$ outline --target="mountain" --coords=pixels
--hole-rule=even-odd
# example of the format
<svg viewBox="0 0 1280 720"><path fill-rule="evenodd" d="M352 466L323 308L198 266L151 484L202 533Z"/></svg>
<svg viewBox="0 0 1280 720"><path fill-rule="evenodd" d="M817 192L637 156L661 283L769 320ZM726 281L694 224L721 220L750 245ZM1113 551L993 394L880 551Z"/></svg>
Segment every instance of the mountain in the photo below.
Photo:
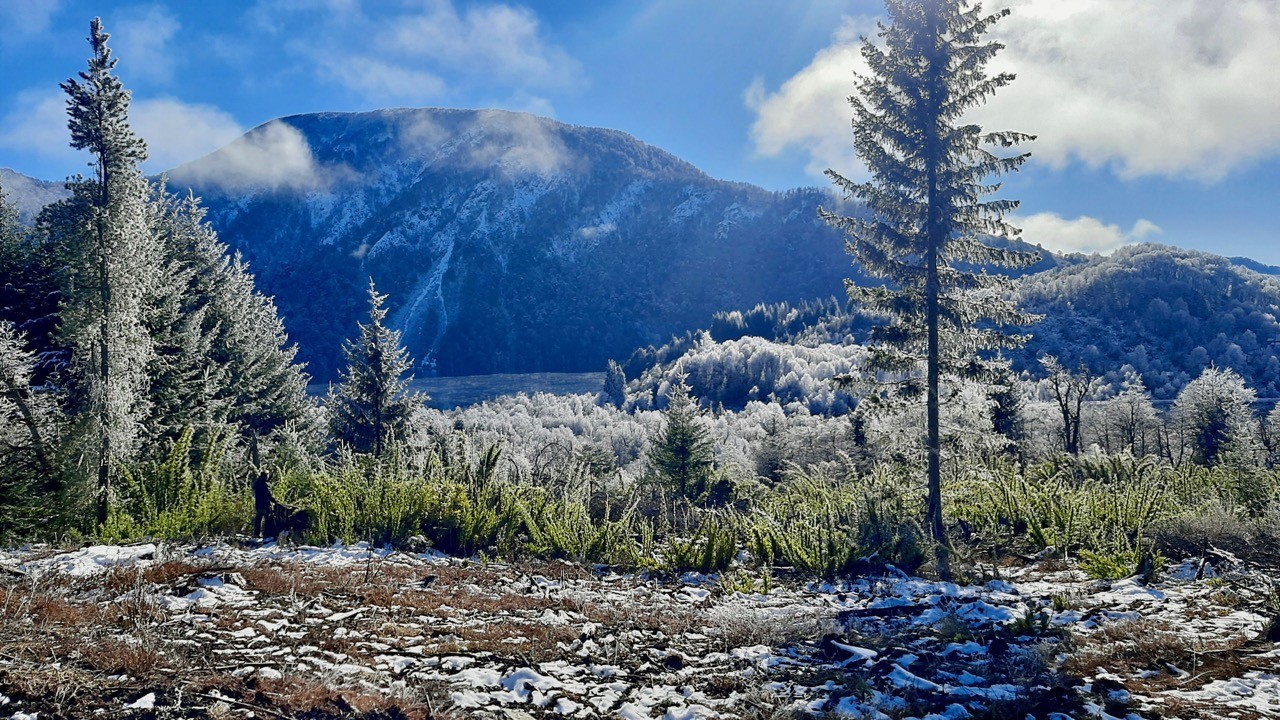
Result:
<svg viewBox="0 0 1280 720"><path fill-rule="evenodd" d="M0 187L6 195L8 202L17 207L21 221L29 224L44 206L68 196L64 183L47 182L32 178L7 168L0 168Z"/></svg>
<svg viewBox="0 0 1280 720"><path fill-rule="evenodd" d="M1270 265L1245 257L1230 257L1229 259L1232 263L1265 275L1280 275L1280 266Z"/></svg>
<svg viewBox="0 0 1280 720"><path fill-rule="evenodd" d="M1201 252L1151 244L1122 247L1109 256L1093 256L1083 262L1025 278L1019 287L1024 308L1047 316L1030 330L1035 337L1019 357L1028 367L1037 354L1055 354L1069 367L1083 363L1099 374L1112 373L1111 381L1121 379L1119 371L1125 364L1139 372L1156 399L1171 399L1183 386L1211 365L1238 371L1262 398L1280 397L1280 279L1253 271L1232 259Z"/></svg>
<svg viewBox="0 0 1280 720"><path fill-rule="evenodd" d="M364 316L365 286L370 275L389 296L394 322L423 366L418 375L600 370L606 361L712 323L715 337L828 334L859 331L857 323L824 321L828 306L803 303L841 294L842 280L854 274L839 235L817 220L817 205L836 201L819 189L779 193L711 178L690 164L621 132L571 126L530 115L510 112L426 109L299 115L267 123L209 156L170 171L170 188L192 190L203 197L220 237L247 256L262 288L277 299L291 337L318 380L333 379L341 363L341 345ZM1263 396L1280 396L1280 281L1266 275L1277 269L1248 260L1144 244L1121 249L1109 257L1049 255L1026 273L1020 289L1027 308L1046 315L1029 346L1015 358L1023 368L1034 368L1037 354L1051 353L1114 377L1126 363L1141 372L1156 397L1168 398L1210 363L1239 370ZM45 183L0 169L0 182L29 219L39 206L64 194L61 184ZM684 349L679 342L632 358L637 368ZM712 319L716 312L748 309L762 303L790 303L766 312Z"/></svg>
<svg viewBox="0 0 1280 720"><path fill-rule="evenodd" d="M718 310L832 295L852 271L840 236L817 219L817 206L834 201L819 189L776 193L752 186L715 180L678 158L618 131L572 126L518 112L421 109L298 115L260 126L227 147L170 173L172 187L191 187L205 202L221 238L245 254L265 291L275 296L292 336L317 378L332 379L341 362L340 347L365 314L363 289L370 275L390 297L391 317L426 374L599 370L607 360L706 322Z"/></svg>

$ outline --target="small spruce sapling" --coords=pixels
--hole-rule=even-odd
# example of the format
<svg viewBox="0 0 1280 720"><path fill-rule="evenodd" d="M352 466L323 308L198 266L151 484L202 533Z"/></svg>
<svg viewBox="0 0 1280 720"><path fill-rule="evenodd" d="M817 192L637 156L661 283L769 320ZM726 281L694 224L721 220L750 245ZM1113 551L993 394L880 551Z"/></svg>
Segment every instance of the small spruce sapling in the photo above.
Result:
<svg viewBox="0 0 1280 720"><path fill-rule="evenodd" d="M388 310L383 306L387 296L377 292L371 279L368 290L370 307L369 322L359 324L360 338L347 342L343 350L348 365L341 375L341 381L332 391L327 405L330 413L330 429L334 439L360 453L369 453L381 457L390 446L404 437L414 412L427 399L423 395L408 391L413 378L404 376L413 366L407 350L400 345L401 333L384 325Z"/></svg>
<svg viewBox="0 0 1280 720"><path fill-rule="evenodd" d="M682 378L670 386L668 393L668 406L664 412L665 425L652 447L649 459L659 474L680 496L693 500L706 494L714 463L714 444L707 429L702 422L697 402L691 395L689 387Z"/></svg>

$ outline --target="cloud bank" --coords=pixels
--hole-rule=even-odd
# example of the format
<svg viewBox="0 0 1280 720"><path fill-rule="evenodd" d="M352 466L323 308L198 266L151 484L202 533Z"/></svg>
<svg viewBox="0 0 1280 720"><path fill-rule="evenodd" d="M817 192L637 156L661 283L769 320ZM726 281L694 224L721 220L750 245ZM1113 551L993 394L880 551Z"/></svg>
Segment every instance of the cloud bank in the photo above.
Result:
<svg viewBox="0 0 1280 720"><path fill-rule="evenodd" d="M1066 219L1055 213L1041 213L1025 217L1011 217L1009 222L1022 229L1022 239L1055 252L1064 253L1109 254L1120 247L1143 241L1163 231L1149 220L1139 219L1128 232L1113 224L1107 224L1096 218L1085 216L1074 219Z"/></svg>
<svg viewBox="0 0 1280 720"><path fill-rule="evenodd" d="M170 174L174 181L199 187L226 190L260 189L272 191L314 189L321 184L322 174L306 139L298 130L276 119L255 129L238 140L199 160L174 169Z"/></svg>
<svg viewBox="0 0 1280 720"><path fill-rule="evenodd" d="M173 98L137 99L130 105L130 122L135 133L147 142L149 157L143 168L150 172L160 172L214 151L239 137L245 130L229 113L210 105L185 103ZM89 155L69 148L65 96L56 91L28 91L19 94L13 107L0 124L0 148L37 155L73 167L90 163Z"/></svg>
<svg viewBox="0 0 1280 720"><path fill-rule="evenodd" d="M997 25L991 35L1009 46L990 69L1015 71L1020 77L989 105L974 111L973 119L992 129L1014 129L1039 135L1033 160L1061 168L1075 163L1112 170L1122 178L1158 176L1213 182L1236 170L1280 153L1280 95L1275 74L1280 61L1280 1L1255 0L1009 0L1014 14ZM756 116L751 135L757 152L771 156L793 148L808 153L811 174L831 167L855 176L864 172L852 157L848 97L854 90L852 72L864 68L856 47L859 34L874 32L867 20L848 20L806 67L771 91L759 80L746 90L745 101Z"/></svg>

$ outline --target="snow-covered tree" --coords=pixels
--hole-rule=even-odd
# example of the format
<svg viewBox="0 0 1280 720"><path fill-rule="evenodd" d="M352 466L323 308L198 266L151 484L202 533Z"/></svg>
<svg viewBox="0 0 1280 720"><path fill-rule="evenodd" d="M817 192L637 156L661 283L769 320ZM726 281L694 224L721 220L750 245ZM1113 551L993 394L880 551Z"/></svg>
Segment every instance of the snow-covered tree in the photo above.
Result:
<svg viewBox="0 0 1280 720"><path fill-rule="evenodd" d="M1107 401L1103 412L1104 442L1109 452L1119 452L1127 450L1137 456L1149 455L1154 446L1153 440L1158 426L1158 415L1140 375L1132 371L1127 373L1120 393Z"/></svg>
<svg viewBox="0 0 1280 720"><path fill-rule="evenodd" d="M1032 264L1038 256L994 248L978 240L982 236L1016 237L1018 231L1003 221L1003 215L1017 207L1017 201L988 198L1001 187L988 178L1017 170L1030 155L997 156L983 145L1010 147L1033 138L1016 132L983 133L981 126L963 121L964 114L1013 80L1011 73L987 74L984 67L1004 46L982 39L1008 9L987 16L964 0L886 0L889 24L880 27L884 48L867 39L861 50L870 72L857 78L857 93L851 97L855 150L872 174L869 182L856 182L828 169L828 177L850 198L863 202L868 212L853 218L822 210L823 219L846 232L848 250L867 274L890 281L892 286L861 287L847 282L848 297L858 306L893 319L870 333L874 348L866 370L905 378L896 385L908 397L925 396L929 529L939 548L938 569L948 575L941 492L940 378L945 374L969 378L981 377L990 370L978 354L979 350L1016 347L1019 341L995 328L1030 321L1010 300L1011 282L1002 276L968 271L960 263L1012 267Z"/></svg>
<svg viewBox="0 0 1280 720"><path fill-rule="evenodd" d="M670 386L667 395L669 404L663 414L666 423L651 447L649 459L656 471L682 497L695 498L704 493L714 464L714 444L709 431L702 422L697 402L690 394L690 388L682 379Z"/></svg>
<svg viewBox="0 0 1280 720"><path fill-rule="evenodd" d="M112 56L100 19L91 21L89 39L93 52L86 71L60 85L66 94L72 148L90 151L93 176L70 181L73 196L44 214L44 225L64 253L62 337L73 349L73 369L76 380L75 419L85 461L96 474L98 522L106 521L112 475L119 463L133 457L147 405L148 370L152 356L152 342L144 323L144 308L161 268L159 247L147 224L148 185L138 166L147 156L145 143L130 130L128 114L130 94L113 74L117 61Z"/></svg>
<svg viewBox="0 0 1280 720"><path fill-rule="evenodd" d="M1234 371L1210 367L1185 387L1175 400L1173 411L1175 421L1181 423L1191 444L1194 460L1209 467L1227 463L1250 464L1256 458L1259 446L1252 408L1257 396Z"/></svg>
<svg viewBox="0 0 1280 720"><path fill-rule="evenodd" d="M165 266L162 282L149 317L156 350L152 366L152 432L161 437L176 438L186 426L198 430L228 426L238 433L266 436L288 423L306 418L311 404L306 395L307 377L295 360L296 349L287 344L287 337L273 302L256 290L248 268L238 256L233 257L204 219L204 210L197 198L171 196L159 188L152 202L155 230L163 244Z"/></svg>
<svg viewBox="0 0 1280 720"><path fill-rule="evenodd" d="M1280 404L1276 404L1269 412L1260 424L1260 439L1267 454L1266 461L1268 467L1273 468L1280 466Z"/></svg>
<svg viewBox="0 0 1280 720"><path fill-rule="evenodd" d="M0 538L11 532L31 529L38 520L40 501L58 489L57 461L54 456L57 446L57 413L55 404L33 391L31 381L35 358L27 348L24 337L8 321L0 321Z"/></svg>
<svg viewBox="0 0 1280 720"><path fill-rule="evenodd" d="M1084 404L1099 390L1100 382L1084 364L1075 371L1068 370L1054 356L1046 356L1041 359L1041 363L1048 375L1044 382L1058 411L1061 422L1060 430L1061 446L1065 453L1075 456L1081 451L1084 422Z"/></svg>
<svg viewBox="0 0 1280 720"><path fill-rule="evenodd" d="M378 293L371 279L368 290L370 307L369 322L360 324L360 338L343 346L347 367L342 373L340 382L331 393L327 405L330 415L330 429L334 439L351 447L357 451L381 456L390 443L403 438L415 409L422 404L422 397L408 390L413 378L404 376L414 364L400 343L401 333L383 325L388 311L383 306L387 296Z"/></svg>
<svg viewBox="0 0 1280 720"><path fill-rule="evenodd" d="M622 368L615 360L609 360L602 392L603 399L614 406L620 408L626 404L626 378Z"/></svg>

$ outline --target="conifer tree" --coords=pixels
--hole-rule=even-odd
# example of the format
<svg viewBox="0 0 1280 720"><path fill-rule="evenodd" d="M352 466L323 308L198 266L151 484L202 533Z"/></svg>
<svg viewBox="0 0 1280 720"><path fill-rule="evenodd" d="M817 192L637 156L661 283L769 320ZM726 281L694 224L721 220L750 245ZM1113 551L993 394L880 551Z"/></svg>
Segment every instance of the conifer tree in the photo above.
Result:
<svg viewBox="0 0 1280 720"><path fill-rule="evenodd" d="M130 94L112 73L117 61L112 56L100 19L91 21L89 41L93 50L87 70L60 85L68 97L67 106L72 148L90 151L93 176L68 182L74 195L45 214L43 223L64 249L66 267L63 281L62 336L73 349L73 369L78 384L75 405L78 434L84 456L96 475L96 506L98 522L106 521L112 474L118 463L134 455L140 422L146 412L147 372L152 353L151 340L143 323L145 304L160 270L158 247L146 221L147 183L138 166L147 157L145 143L131 132L128 116Z"/></svg>
<svg viewBox="0 0 1280 720"><path fill-rule="evenodd" d="M1018 231L1003 221L1004 214L1018 207L1016 201L988 198L1001 187L988 178L1017 170L1030 155L997 156L983 145L1011 147L1034 138L1017 132L984 133L981 127L963 121L963 114L1015 79L1011 74L988 75L984 67L1004 46L982 38L1007 10L987 16L964 0L886 0L889 24L879 26L884 48L864 39L862 53L870 72L857 78L857 94L851 97L855 150L872 175L869 182L855 182L830 169L827 174L848 198L863 202L867 214L850 218L821 209L820 214L830 224L846 231L847 247L865 273L889 281L885 287L862 287L846 282L851 301L892 321L871 330L872 350L865 371L895 376L900 396L926 398L927 522L937 546L938 572L949 575L941 492L940 382L945 375L982 379L991 370L978 351L1014 347L1018 341L998 328L1030 321L1009 300L1010 281L1001 276L968 271L961 263L982 266L1022 266L1034 263L1036 255L993 248L979 241L981 236L1015 237ZM917 370L923 365L923 387Z"/></svg>
<svg viewBox="0 0 1280 720"><path fill-rule="evenodd" d="M239 256L232 256L205 220L205 211L197 198L168 195L161 186L152 201L153 224L163 246L164 264L163 280L148 319L156 350L152 368L152 420L148 424L154 435L173 440L187 427L198 431L228 427L246 435L265 437L290 422L306 421L312 404L306 395L307 376L295 361L296 347L290 346L273 302L255 289L253 278Z"/></svg>
<svg viewBox="0 0 1280 720"><path fill-rule="evenodd" d="M665 422L664 428L652 446L649 459L659 474L684 498L696 498L705 492L714 461L714 445L707 428L702 424L697 401L691 396L688 384L681 378L668 389L668 405L663 414Z"/></svg>
<svg viewBox="0 0 1280 720"><path fill-rule="evenodd" d="M615 360L609 360L602 391L603 399L617 408L622 408L626 402L626 378L622 368Z"/></svg>
<svg viewBox="0 0 1280 720"><path fill-rule="evenodd" d="M369 322L359 324L360 336L356 341L348 341L343 350L348 367L342 372L340 384L332 391L327 405L330 415L330 430L334 439L360 452L381 456L391 443L403 437L416 407L420 406L424 397L408 391L413 377L403 377L413 364L406 349L400 345L401 333L384 326L387 311L383 306L387 296L378 293L371 279L368 291L370 306Z"/></svg>
<svg viewBox="0 0 1280 720"><path fill-rule="evenodd" d="M1210 367L1183 389L1176 398L1173 408L1174 419L1183 424L1191 439L1194 457L1197 462L1209 467L1227 464L1242 466L1250 465L1256 458L1260 449L1252 407L1257 398L1255 392L1246 386L1241 376L1233 371Z"/></svg>

